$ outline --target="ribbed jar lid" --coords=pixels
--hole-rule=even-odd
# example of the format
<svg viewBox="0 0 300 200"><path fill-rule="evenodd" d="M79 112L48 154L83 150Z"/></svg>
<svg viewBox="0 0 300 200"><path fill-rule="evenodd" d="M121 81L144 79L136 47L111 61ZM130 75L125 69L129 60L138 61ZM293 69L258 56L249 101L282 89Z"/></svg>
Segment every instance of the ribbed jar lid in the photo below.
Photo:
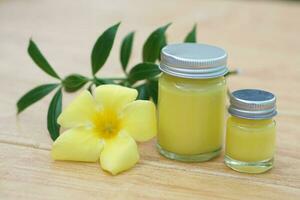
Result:
<svg viewBox="0 0 300 200"><path fill-rule="evenodd" d="M241 89L243 90L238 90L231 93L230 98L230 102L231 104L228 111L231 115L243 118L250 119L268 119L273 117L277 114L276 107L276 99L275 95L269 92L261 90L255 89Z"/></svg>
<svg viewBox="0 0 300 200"><path fill-rule="evenodd" d="M228 72L227 65L227 53L221 48L215 46L203 44L189 43L183 43L179 44L171 44L164 47L161 52L161 56L160 69L164 72L171 75L179 77L195 79L203 79L219 77L224 75Z"/></svg>

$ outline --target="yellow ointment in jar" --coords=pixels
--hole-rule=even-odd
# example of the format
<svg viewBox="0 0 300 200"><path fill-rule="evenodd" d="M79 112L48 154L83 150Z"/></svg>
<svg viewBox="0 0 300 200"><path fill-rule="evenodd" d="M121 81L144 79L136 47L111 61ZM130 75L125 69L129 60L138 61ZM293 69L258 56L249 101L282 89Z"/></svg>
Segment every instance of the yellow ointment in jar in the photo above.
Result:
<svg viewBox="0 0 300 200"><path fill-rule="evenodd" d="M225 106L227 86L224 76L228 71L226 63L227 61L227 54L223 49L214 46L201 44L183 43L185 44L172 44L163 48L161 52L161 59L160 68L163 72L159 79L158 110L158 125L157 150L164 156L171 159L188 162L197 162L209 160L219 155L223 144L223 140L225 121Z"/></svg>
<svg viewBox="0 0 300 200"><path fill-rule="evenodd" d="M272 118L277 114L276 109L276 98L272 93L265 91L254 89L244 89L242 90L238 90L232 93L230 97L230 103L229 112L232 116L229 117L227 123L226 141L225 160L225 164L236 171L248 173L261 173L273 168L273 160L275 149L276 122Z"/></svg>

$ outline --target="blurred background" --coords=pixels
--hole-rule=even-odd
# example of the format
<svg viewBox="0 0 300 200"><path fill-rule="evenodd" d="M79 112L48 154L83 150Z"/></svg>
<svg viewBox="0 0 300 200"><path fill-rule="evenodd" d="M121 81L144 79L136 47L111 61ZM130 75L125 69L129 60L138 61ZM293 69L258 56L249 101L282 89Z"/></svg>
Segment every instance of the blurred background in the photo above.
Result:
<svg viewBox="0 0 300 200"><path fill-rule="evenodd" d="M8 199L56 199L67 197L74 199L92 199L104 197L108 199L134 198L153 199L163 198L168 199L193 199L197 196L207 196L207 199L240 199L242 195L244 199L299 199L300 177L299 141L300 99L300 1L220 0L108 0L0 0L0 169L0 197L7 195ZM99 173L99 166L94 164L80 163L54 163L50 158L49 152L52 142L48 134L46 121L48 108L53 92L16 117L16 102L27 91L41 84L56 82L55 80L40 70L33 62L27 53L27 48L30 37L34 40L49 62L62 78L74 72L91 77L90 57L93 45L100 34L109 27L121 21L112 51L104 67L97 73L97 77L122 76L119 54L122 39L131 31L136 31L133 47L133 53L129 63L129 68L142 60L142 48L146 39L153 30L168 23L173 22L166 32L169 43L181 43L196 22L198 42L216 45L225 48L229 55L228 64L231 69L240 69L240 74L227 78L230 90L245 88L258 88L270 91L277 95L279 114L276 118L278 126L276 164L275 168L268 174L250 176L236 173L224 166L222 156L210 162L195 164L175 163L161 157L155 150L155 140L139 146L142 159L135 169L118 177L111 178L104 173ZM76 93L68 94L64 93L63 105L67 105Z"/></svg>

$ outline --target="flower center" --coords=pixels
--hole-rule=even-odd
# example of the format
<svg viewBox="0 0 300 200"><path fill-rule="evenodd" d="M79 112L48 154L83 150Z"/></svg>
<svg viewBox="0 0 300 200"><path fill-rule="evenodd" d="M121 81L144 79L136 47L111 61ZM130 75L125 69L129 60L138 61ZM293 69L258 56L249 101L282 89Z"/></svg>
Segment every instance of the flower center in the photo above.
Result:
<svg viewBox="0 0 300 200"><path fill-rule="evenodd" d="M121 126L120 120L115 112L110 110L105 110L96 114L93 119L94 127L96 131L100 138L109 139L117 135L120 130Z"/></svg>

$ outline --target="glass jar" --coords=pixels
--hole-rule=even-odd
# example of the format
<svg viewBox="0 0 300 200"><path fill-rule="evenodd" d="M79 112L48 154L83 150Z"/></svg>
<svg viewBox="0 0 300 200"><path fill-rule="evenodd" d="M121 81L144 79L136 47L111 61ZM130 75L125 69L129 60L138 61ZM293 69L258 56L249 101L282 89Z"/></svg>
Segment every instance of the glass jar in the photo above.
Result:
<svg viewBox="0 0 300 200"><path fill-rule="evenodd" d="M228 70L226 65L227 55L223 49L214 46L199 44L186 43L184 44L173 44L162 48L160 68L163 72L159 79L158 112L158 127L157 147L159 152L164 156L171 159L188 162L206 161L219 155L222 147L225 121L225 104L227 87L226 86L226 81L224 77Z"/></svg>
<svg viewBox="0 0 300 200"><path fill-rule="evenodd" d="M273 168L273 160L275 149L275 141L276 123L272 118L277 114L275 105L276 99L273 94L265 91L253 89L245 89L236 91L231 94L229 112L232 116L229 117L227 123L225 159L225 164L236 171L250 173L261 173Z"/></svg>

